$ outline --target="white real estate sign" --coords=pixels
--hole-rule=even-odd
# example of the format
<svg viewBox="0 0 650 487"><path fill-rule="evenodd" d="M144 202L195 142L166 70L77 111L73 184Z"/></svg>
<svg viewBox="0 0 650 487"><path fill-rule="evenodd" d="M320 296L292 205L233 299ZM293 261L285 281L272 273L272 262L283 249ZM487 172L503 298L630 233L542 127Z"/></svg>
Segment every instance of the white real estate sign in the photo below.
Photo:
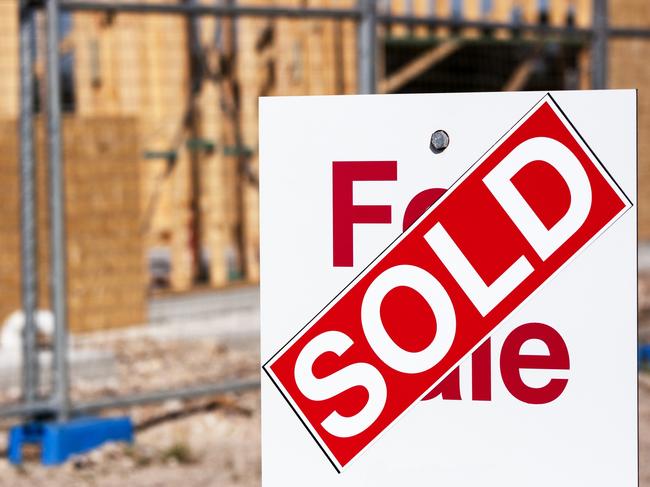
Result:
<svg viewBox="0 0 650 487"><path fill-rule="evenodd" d="M608 91L264 98L260 102L262 445L262 487L438 485L449 487L579 485L604 487L637 485L637 414L636 91ZM433 151L429 140L436 130L449 144Z"/></svg>

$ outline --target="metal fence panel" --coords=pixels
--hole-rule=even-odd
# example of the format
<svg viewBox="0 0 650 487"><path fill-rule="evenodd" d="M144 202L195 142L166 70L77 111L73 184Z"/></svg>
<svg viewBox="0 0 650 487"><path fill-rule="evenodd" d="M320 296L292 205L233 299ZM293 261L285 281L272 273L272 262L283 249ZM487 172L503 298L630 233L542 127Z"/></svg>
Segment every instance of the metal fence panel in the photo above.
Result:
<svg viewBox="0 0 650 487"><path fill-rule="evenodd" d="M59 416L177 398L185 399L258 386L258 218L257 101L259 96L478 91L584 89L609 83L611 87L649 86L650 74L644 61L650 53L650 22L642 0L612 3L608 12L606 2L506 2L453 2L345 0L302 2L297 0L232 2L157 0L49 0L18 17L18 3L0 5L0 66L11 75L0 80L0 168L7 176L0 184L2 201L10 216L0 223L0 250L8 263L0 269L0 283L8 290L0 299L2 319L23 306L27 325L15 362L24 357L22 391L15 367L0 394L0 402L25 401L0 410L0 414L58 412ZM646 137L640 137L640 179L643 184L650 161ZM648 133L650 106L640 92L640 134ZM641 201L641 222L649 221L646 201ZM641 234L650 238L650 229L641 225Z"/></svg>

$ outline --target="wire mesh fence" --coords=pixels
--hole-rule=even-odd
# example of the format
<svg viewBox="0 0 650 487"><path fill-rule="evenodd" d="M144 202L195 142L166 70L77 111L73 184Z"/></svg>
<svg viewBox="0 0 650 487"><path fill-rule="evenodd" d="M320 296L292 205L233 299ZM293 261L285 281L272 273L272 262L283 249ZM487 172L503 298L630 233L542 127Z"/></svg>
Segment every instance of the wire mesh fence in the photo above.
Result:
<svg viewBox="0 0 650 487"><path fill-rule="evenodd" d="M48 79L48 14L36 5L29 8L35 27L21 38L33 45L27 65L34 82L20 90L19 33L27 18L19 22L18 1L0 4L0 66L4 75L0 80L0 186L6 217L1 222L0 315L6 319L1 346L15 349L0 355L7 363L0 373L0 403L32 400L4 413L56 412L65 386L75 412L173 397L191 397L255 384L258 371L257 338L259 261L258 207L257 106L259 96L351 94L370 90L383 93L586 89L594 85L594 68L604 69L594 49L592 1L380 1L332 0L314 1L98 1L47 0L62 7L55 24L59 34L54 57L61 75L56 91ZM642 1L619 1L611 9L611 26L638 31L619 33L608 42L606 73L611 87L644 87L650 85L650 73L644 60L650 52L650 16ZM54 99L61 101L64 239L67 325L71 333L68 351L56 342L57 315L50 294L57 281L52 269L52 124L45 123ZM32 289L38 314L33 327L21 316L27 279L20 257L26 253L24 202L26 175L18 176L30 154L21 153L18 123L26 96L34 119L36 157L33 244L39 284ZM40 366L26 389L20 378L35 359L23 351L31 335L37 344ZM52 373L56 355L63 355L70 369L70 390ZM640 136L640 179L650 178L648 142ZM650 129L650 106L641 90L639 110L641 135ZM648 205L641 201L641 221Z"/></svg>

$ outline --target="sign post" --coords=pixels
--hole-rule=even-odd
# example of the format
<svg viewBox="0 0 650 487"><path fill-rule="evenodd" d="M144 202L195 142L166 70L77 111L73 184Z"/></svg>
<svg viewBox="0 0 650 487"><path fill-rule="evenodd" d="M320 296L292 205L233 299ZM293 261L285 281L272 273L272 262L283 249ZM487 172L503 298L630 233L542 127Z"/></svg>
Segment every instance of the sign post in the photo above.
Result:
<svg viewBox="0 0 650 487"><path fill-rule="evenodd" d="M262 99L260 112L262 243L262 362L267 381L263 381L263 485L389 485L406 480L418 485L434 481L443 485L537 485L583 483L591 485L636 485L636 470L636 217L633 205L636 195L636 95L635 91ZM441 129L448 138L442 151L433 147L432 134ZM599 457L597 473L584 472ZM594 123L594 110L608 123ZM619 428L603 427L605 416ZM616 151L602 142L617 140Z"/></svg>

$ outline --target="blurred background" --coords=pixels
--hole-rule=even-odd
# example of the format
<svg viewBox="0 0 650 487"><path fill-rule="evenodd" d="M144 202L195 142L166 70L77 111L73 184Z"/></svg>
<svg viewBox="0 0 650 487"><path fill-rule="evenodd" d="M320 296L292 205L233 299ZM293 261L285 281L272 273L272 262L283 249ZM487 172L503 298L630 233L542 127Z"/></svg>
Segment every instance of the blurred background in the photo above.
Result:
<svg viewBox="0 0 650 487"><path fill-rule="evenodd" d="M259 96L631 88L639 89L639 344L650 343L650 149L650 2L639 0L0 0L0 290L0 485L125 485L182 485L259 486L259 274L257 101ZM133 445L109 444L51 468L41 466L39 445L27 440L20 466L12 465L11 427L37 439L41 433L26 427L54 419L64 420L84 414L131 416L136 433ZM650 374L643 372L650 355L640 347L641 485L650 486Z"/></svg>

